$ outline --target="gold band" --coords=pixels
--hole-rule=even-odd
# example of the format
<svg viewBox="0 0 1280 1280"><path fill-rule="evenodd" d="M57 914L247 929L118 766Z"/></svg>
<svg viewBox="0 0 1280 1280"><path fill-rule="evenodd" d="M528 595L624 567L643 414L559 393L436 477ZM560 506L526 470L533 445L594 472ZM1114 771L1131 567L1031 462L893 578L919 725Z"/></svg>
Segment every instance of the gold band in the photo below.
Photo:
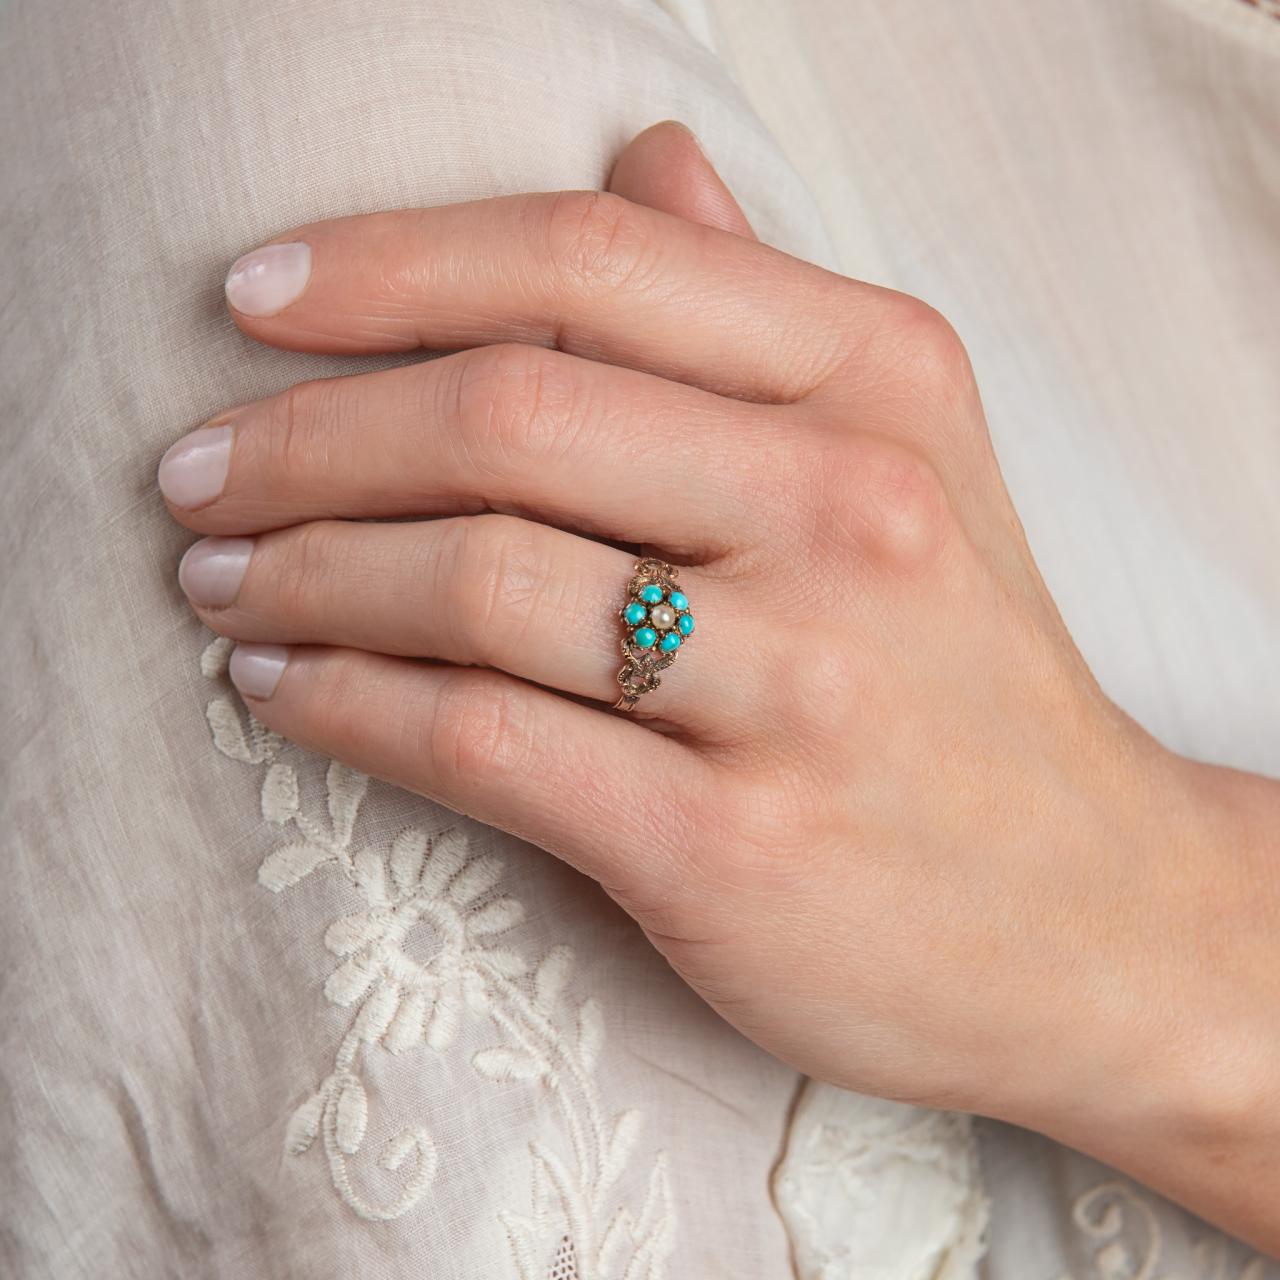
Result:
<svg viewBox="0 0 1280 1280"><path fill-rule="evenodd" d="M624 661L617 678L623 692L612 708L624 711L632 710L642 695L657 688L661 682L659 673L674 663L680 649L693 632L694 622L688 602L678 583L678 569L656 558L638 559L627 589L628 598L619 611L619 617L627 631L619 642Z"/></svg>

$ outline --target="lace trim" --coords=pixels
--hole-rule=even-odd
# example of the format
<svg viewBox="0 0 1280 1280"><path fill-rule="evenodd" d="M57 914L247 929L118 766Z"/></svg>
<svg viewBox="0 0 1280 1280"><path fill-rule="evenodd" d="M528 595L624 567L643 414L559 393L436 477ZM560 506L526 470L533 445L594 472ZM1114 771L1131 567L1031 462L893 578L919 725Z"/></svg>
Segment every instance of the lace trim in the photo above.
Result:
<svg viewBox="0 0 1280 1280"><path fill-rule="evenodd" d="M885 1280L971 1280L984 1250L989 1204L983 1189L970 1116L878 1100L808 1081L797 1105L784 1158L774 1175L773 1193L792 1240L799 1280L864 1280L869 1275Z"/></svg>
<svg viewBox="0 0 1280 1280"><path fill-rule="evenodd" d="M358 842L356 834L370 779L333 761L320 786L304 783L310 757L268 730L223 692L208 702L207 717L217 749L226 757L264 770L260 800L262 817L284 835L259 866L258 883L275 894L321 869L346 878L359 908L332 921L323 942L336 961L322 989L328 1002L352 1012L328 1072L283 1126L287 1155L302 1157L319 1141L335 1191L356 1214L371 1222L387 1222L413 1210L436 1175L438 1158L427 1124L413 1125L388 1139L375 1159L378 1169L403 1175L399 1193L383 1204L370 1199L355 1186L353 1163L364 1151L370 1103L361 1068L372 1052L444 1054L454 1047L461 1024L469 1018L492 1026L496 1040L471 1056L471 1068L494 1083L523 1082L546 1090L556 1105L569 1155L538 1139L529 1143L532 1201L527 1214L504 1210L498 1215L520 1280L663 1280L674 1245L675 1223L665 1152L653 1158L638 1209L619 1202L618 1181L637 1160L642 1114L635 1108L607 1117L595 1075L605 1037L605 1015L594 997L574 1003L566 993L575 955L568 945L554 945L534 964L501 940L525 915L521 902L495 893L505 869L501 858L473 855L461 830L431 833L416 827L400 832L386 849ZM219 638L201 656L203 675L222 680L233 643Z"/></svg>

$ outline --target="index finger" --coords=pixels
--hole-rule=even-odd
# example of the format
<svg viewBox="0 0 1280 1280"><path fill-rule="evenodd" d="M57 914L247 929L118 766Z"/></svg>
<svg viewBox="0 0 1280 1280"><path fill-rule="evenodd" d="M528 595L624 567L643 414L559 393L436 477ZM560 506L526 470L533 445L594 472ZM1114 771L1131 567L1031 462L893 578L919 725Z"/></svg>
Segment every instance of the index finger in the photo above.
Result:
<svg viewBox="0 0 1280 1280"><path fill-rule="evenodd" d="M238 260L227 278L227 296L238 326L259 341L295 350L355 354L460 348L510 341L545 345L749 400L789 402L803 398L840 366L861 304L880 292L726 231L701 226L604 192L579 191L502 197L475 202L332 219L303 226Z"/></svg>

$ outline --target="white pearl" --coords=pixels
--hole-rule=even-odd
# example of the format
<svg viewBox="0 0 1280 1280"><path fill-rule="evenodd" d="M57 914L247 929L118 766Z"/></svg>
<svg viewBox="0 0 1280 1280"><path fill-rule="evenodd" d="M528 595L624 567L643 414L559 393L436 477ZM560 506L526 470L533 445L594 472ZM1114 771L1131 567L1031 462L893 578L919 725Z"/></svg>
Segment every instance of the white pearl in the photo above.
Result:
<svg viewBox="0 0 1280 1280"><path fill-rule="evenodd" d="M652 625L659 630L670 630L676 623L676 611L668 604L663 603L653 606L650 611L650 620Z"/></svg>

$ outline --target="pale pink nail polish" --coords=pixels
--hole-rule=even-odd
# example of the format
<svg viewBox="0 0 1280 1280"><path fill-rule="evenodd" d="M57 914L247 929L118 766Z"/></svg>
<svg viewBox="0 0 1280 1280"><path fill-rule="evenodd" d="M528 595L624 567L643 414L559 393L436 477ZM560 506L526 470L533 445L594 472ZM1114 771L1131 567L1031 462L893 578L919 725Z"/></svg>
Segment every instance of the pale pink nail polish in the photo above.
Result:
<svg viewBox="0 0 1280 1280"><path fill-rule="evenodd" d="M179 566L179 584L193 604L203 607L222 607L232 604L236 598L254 547L253 539L210 537L193 544L184 555Z"/></svg>
<svg viewBox="0 0 1280 1280"><path fill-rule="evenodd" d="M232 265L225 282L226 297L233 308L250 317L265 317L275 314L297 299L306 288L311 270L311 248L304 241L264 246L243 256Z"/></svg>
<svg viewBox="0 0 1280 1280"><path fill-rule="evenodd" d="M274 693L289 659L290 650L285 646L243 643L236 646L232 653L229 666L229 672L232 682L243 696L260 700L269 699Z"/></svg>
<svg viewBox="0 0 1280 1280"><path fill-rule="evenodd" d="M227 478L233 441L233 429L229 424L197 429L179 440L164 454L158 469L158 483L164 497L175 506L190 510L205 506L220 496Z"/></svg>

